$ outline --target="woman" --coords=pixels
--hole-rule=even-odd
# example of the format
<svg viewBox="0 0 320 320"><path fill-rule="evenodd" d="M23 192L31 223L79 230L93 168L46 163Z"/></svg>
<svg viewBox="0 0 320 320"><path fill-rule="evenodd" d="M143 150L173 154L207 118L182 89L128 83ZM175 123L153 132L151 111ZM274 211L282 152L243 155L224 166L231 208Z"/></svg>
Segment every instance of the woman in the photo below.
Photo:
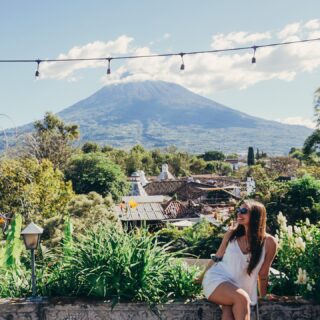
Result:
<svg viewBox="0 0 320 320"><path fill-rule="evenodd" d="M250 305L255 305L257 302L257 281L259 278L259 290L261 296L265 296L267 292L268 276L269 270L276 253L277 247L277 243L274 237L266 233L266 210L263 204L252 200L246 200L237 211L237 226L231 226L224 236L221 244L214 258L208 264L205 270L198 280L202 282L204 292L209 301L213 302L222 306L222 320L250 320Z"/></svg>

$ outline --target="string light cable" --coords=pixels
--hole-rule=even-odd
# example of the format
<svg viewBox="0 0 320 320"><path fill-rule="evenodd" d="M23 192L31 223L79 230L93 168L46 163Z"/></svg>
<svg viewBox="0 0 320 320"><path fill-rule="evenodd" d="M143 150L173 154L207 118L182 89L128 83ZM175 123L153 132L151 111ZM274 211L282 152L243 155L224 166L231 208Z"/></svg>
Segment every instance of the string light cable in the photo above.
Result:
<svg viewBox="0 0 320 320"><path fill-rule="evenodd" d="M320 38L313 38L311 39L304 39L300 40L283 42L248 46L228 48L222 49L216 49L199 51L195 51L174 53L165 53L145 55L137 55L117 56L109 57L75 58L51 59L4 59L0 60L0 63L37 63L37 68L35 74L38 78L40 74L39 70L40 64L45 62L49 63L54 62L68 62L91 61L107 61L108 65L107 74L111 74L111 69L110 65L112 60L121 60L138 59L147 58L168 57L179 56L181 60L180 70L185 70L184 56L189 55L207 54L214 53L228 52L246 50L253 50L253 55L250 63L256 63L256 59L255 55L257 50L261 48L274 47L288 45L311 42L320 41Z"/></svg>

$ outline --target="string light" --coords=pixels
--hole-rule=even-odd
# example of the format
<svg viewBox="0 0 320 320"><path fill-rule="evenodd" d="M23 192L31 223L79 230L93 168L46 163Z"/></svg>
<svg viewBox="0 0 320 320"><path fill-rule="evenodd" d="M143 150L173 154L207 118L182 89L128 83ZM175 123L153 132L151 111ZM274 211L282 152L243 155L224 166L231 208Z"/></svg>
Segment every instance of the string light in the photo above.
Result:
<svg viewBox="0 0 320 320"><path fill-rule="evenodd" d="M185 70L185 66L183 57L184 55L184 53L180 53L181 58L182 62L180 68L180 70L183 70L181 71Z"/></svg>
<svg viewBox="0 0 320 320"><path fill-rule="evenodd" d="M320 41L320 38L314 38L312 39L307 39L277 43L264 44L256 46L257 45L252 46L238 47L222 49L218 49L199 51L195 51L179 53L166 53L146 55L119 56L117 56L108 58L104 57L82 58L75 58L53 59L34 60L28 59L16 59L0 60L0 63L37 63L37 69L35 74L36 78L40 76L39 67L41 62L68 62L91 61L103 61L108 60L108 65L107 74L111 74L111 69L110 65L112 60L122 60L135 59L148 58L165 57L180 56L182 60L182 64L180 66L180 70L185 70L185 65L183 59L184 55L190 55L203 54L216 53L236 51L245 50L255 50L251 61L253 64L256 63L256 59L255 55L257 48L273 47L287 45L310 42Z"/></svg>
<svg viewBox="0 0 320 320"><path fill-rule="evenodd" d="M257 47L255 45L253 48L254 51L252 59L251 61L253 65L254 64L256 63L256 59L255 55Z"/></svg>
<svg viewBox="0 0 320 320"><path fill-rule="evenodd" d="M108 75L111 74L111 65L110 67L112 58L108 58L107 61L108 59L108 66L107 73Z"/></svg>
<svg viewBox="0 0 320 320"><path fill-rule="evenodd" d="M39 69L41 61L42 60L37 59L39 60L36 60L37 64L37 68L35 73L35 77L39 77L40 75Z"/></svg>

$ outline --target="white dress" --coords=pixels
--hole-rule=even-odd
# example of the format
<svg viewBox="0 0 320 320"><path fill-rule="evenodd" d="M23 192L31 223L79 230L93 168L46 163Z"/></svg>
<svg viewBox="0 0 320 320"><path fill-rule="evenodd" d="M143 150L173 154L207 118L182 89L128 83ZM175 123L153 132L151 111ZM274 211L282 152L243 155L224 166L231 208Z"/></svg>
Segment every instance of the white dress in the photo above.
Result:
<svg viewBox="0 0 320 320"><path fill-rule="evenodd" d="M251 299L250 305L255 305L257 302L257 284L258 274L265 258L265 244L263 247L261 257L256 267L252 270L251 275L248 275L247 270L250 258L250 254L244 254L241 250L236 239L229 242L222 261L215 264L208 269L203 279L202 285L205 296L208 298L221 283L228 282L246 291Z"/></svg>

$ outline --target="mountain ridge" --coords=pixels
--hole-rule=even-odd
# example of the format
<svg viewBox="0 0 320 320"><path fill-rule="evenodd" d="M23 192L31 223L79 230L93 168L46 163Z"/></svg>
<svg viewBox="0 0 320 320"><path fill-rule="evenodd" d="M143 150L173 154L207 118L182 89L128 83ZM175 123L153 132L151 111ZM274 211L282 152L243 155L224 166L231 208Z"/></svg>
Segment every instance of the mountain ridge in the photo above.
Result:
<svg viewBox="0 0 320 320"><path fill-rule="evenodd" d="M175 144L180 149L195 153L216 149L226 152L245 152L248 146L253 146L272 154L280 154L287 153L291 147L301 147L306 137L311 133L310 129L300 126L286 125L275 121L258 118L236 110L194 93L177 84L160 81L143 81L120 84L115 84L103 87L90 96L68 107L57 113L64 121L76 123L80 125L81 138L83 142L88 140L123 148L129 148L136 144L141 144L148 148L160 148Z"/></svg>

